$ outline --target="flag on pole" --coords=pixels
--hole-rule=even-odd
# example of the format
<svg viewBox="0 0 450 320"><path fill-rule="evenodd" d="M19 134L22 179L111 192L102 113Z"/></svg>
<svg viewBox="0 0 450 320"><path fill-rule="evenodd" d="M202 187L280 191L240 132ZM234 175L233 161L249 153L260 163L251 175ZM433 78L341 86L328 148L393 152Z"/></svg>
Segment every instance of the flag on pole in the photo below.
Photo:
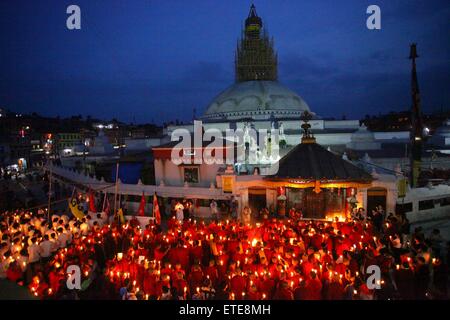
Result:
<svg viewBox="0 0 450 320"><path fill-rule="evenodd" d="M89 211L94 213L98 212L97 211L95 204L95 200L93 192L91 191L89 194Z"/></svg>
<svg viewBox="0 0 450 320"><path fill-rule="evenodd" d="M143 191L141 198L140 205L138 211L138 216L145 216L145 211L146 199Z"/></svg>
<svg viewBox="0 0 450 320"><path fill-rule="evenodd" d="M156 223L156 224L160 225L161 223L161 218L159 206L157 196L155 191L153 198L153 215L155 219Z"/></svg>
<svg viewBox="0 0 450 320"><path fill-rule="evenodd" d="M122 208L119 208L117 215L118 215L119 220L120 224L123 224L121 225L125 224L125 219L124 217Z"/></svg>
<svg viewBox="0 0 450 320"><path fill-rule="evenodd" d="M109 199L106 193L105 196L105 203L104 207L105 207L103 211L104 211L107 216L110 216L110 213L111 209Z"/></svg>
<svg viewBox="0 0 450 320"><path fill-rule="evenodd" d="M82 206L75 197L71 196L73 197L69 200L69 208L72 213L76 218L80 220L85 217Z"/></svg>

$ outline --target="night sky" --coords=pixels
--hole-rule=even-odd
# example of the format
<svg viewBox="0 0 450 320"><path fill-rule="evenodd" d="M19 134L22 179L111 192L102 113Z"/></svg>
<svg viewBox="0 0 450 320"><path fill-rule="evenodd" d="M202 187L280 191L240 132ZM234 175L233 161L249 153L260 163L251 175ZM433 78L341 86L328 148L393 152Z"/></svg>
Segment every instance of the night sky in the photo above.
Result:
<svg viewBox="0 0 450 320"><path fill-rule="evenodd" d="M116 118L128 122L161 122L178 119L191 121L193 107L200 116L211 99L234 81L234 50L251 2L239 0L203 1L198 0L118 1L82 0L25 1L1 0L0 5L0 106L21 113L35 112L51 116L89 115L106 119ZM418 43L418 72L423 111L427 112L450 108L450 1L375 0L331 1L271 1L255 0L256 9L274 40L279 56L279 80L303 97L313 111L324 117L362 118L366 115L404 110L411 105L409 45L413 41ZM367 30L366 25L366 9L371 3L381 6L382 30ZM66 28L66 7L75 3L81 7L81 30L71 31Z"/></svg>

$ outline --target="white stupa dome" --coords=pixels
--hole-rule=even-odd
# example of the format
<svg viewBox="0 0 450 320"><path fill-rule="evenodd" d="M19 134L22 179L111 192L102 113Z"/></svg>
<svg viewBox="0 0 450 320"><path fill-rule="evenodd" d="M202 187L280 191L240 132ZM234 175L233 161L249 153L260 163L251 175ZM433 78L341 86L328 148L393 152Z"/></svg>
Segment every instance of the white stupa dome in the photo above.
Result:
<svg viewBox="0 0 450 320"><path fill-rule="evenodd" d="M311 112L309 107L302 98L292 91L276 81L246 81L236 83L226 89L213 99L202 118L204 120L230 120L247 118L256 119L270 119L272 116L277 119L286 118L298 118L305 111Z"/></svg>

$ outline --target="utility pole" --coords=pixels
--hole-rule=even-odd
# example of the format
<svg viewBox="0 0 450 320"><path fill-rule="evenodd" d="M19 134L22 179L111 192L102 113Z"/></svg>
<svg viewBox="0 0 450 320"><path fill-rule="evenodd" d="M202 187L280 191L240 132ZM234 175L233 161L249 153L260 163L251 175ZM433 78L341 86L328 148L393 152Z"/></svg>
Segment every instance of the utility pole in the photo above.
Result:
<svg viewBox="0 0 450 320"><path fill-rule="evenodd" d="M418 183L418 179L420 172L422 151L423 139L423 126L420 108L420 98L416 67L416 60L419 56L417 55L416 44L411 44L410 49L410 55L409 57L412 61L412 68L411 89L412 99L411 122L410 141L411 145L410 152L410 166L411 170L410 179L410 184L412 188L417 187Z"/></svg>
<svg viewBox="0 0 450 320"><path fill-rule="evenodd" d="M52 183L52 164L50 165L49 174L49 184L48 199L47 214L47 218L48 222L50 222L50 218L51 202Z"/></svg>
<svg viewBox="0 0 450 320"><path fill-rule="evenodd" d="M114 207L114 215L118 214L117 213L117 203L118 187L119 169L119 162L117 162L116 165L116 173L115 186L115 190Z"/></svg>

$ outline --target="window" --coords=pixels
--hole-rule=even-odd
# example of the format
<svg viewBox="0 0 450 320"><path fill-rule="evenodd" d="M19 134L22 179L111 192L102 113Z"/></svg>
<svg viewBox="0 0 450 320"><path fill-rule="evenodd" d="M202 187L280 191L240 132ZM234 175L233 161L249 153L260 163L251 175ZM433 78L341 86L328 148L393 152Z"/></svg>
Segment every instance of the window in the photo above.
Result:
<svg viewBox="0 0 450 320"><path fill-rule="evenodd" d="M422 200L424 201L419 201L419 210L423 210L432 209L434 208L434 201L432 200Z"/></svg>
<svg viewBox="0 0 450 320"><path fill-rule="evenodd" d="M396 207L396 212L399 213L404 213L411 212L413 209L412 203L405 203L403 204L397 204Z"/></svg>
<svg viewBox="0 0 450 320"><path fill-rule="evenodd" d="M441 207L446 206L450 206L450 197L446 197L448 198L444 198L440 199L440 203Z"/></svg>
<svg viewBox="0 0 450 320"><path fill-rule="evenodd" d="M184 182L191 183L198 183L199 181L199 168L195 167L184 167L184 172L183 179L184 177Z"/></svg>

